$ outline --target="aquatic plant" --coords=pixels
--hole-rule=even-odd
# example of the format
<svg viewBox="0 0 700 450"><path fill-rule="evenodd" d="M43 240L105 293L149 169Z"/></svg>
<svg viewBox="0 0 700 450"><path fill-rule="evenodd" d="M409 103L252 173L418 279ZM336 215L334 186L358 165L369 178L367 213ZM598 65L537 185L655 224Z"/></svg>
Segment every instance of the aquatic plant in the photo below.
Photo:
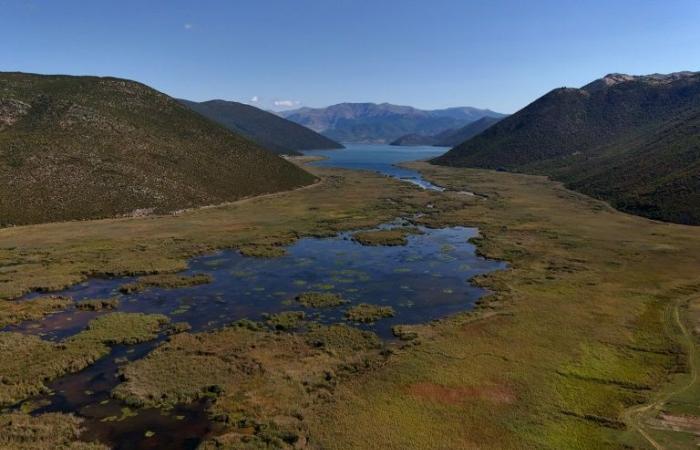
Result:
<svg viewBox="0 0 700 450"><path fill-rule="evenodd" d="M181 275L177 274L155 274L141 277L135 282L125 284L120 287L119 291L124 294L131 294L140 292L148 288L160 288L169 289L182 288L210 283L214 279L210 274L205 274Z"/></svg>
<svg viewBox="0 0 700 450"><path fill-rule="evenodd" d="M112 310L117 308L119 304L119 298L112 298L110 299L93 299L78 301L75 305L76 309L84 310L97 311L101 310L106 309Z"/></svg>
<svg viewBox="0 0 700 450"><path fill-rule="evenodd" d="M109 345L118 344L134 344L154 339L165 324L169 324L170 320L167 316L158 314L130 313L116 312L97 317L90 321L85 331L67 339L67 343L78 342L87 342L94 341Z"/></svg>
<svg viewBox="0 0 700 450"><path fill-rule="evenodd" d="M354 322L371 323L383 318L393 317L395 313L394 309L390 306L382 306L364 303L362 303L348 309L345 313L345 317L349 320Z"/></svg>
<svg viewBox="0 0 700 450"><path fill-rule="evenodd" d="M325 292L318 292L310 291L308 292L303 292L295 297L296 301L306 307L313 308L322 308L340 306L348 301L344 300L340 294Z"/></svg>
<svg viewBox="0 0 700 450"><path fill-rule="evenodd" d="M261 245L246 245L239 248L239 252L244 256L260 258L272 258L284 256L287 253L284 247L277 246Z"/></svg>
<svg viewBox="0 0 700 450"><path fill-rule="evenodd" d="M363 245L370 246L401 246L407 244L407 236L411 234L418 234L422 233L420 229L415 227L403 227L401 228L397 228L382 230L374 230L357 232L352 235L353 240Z"/></svg>
<svg viewBox="0 0 700 450"><path fill-rule="evenodd" d="M263 315L264 318L267 325L276 330L280 330L285 331L297 328L306 320L306 314L302 311L286 311L281 313Z"/></svg>

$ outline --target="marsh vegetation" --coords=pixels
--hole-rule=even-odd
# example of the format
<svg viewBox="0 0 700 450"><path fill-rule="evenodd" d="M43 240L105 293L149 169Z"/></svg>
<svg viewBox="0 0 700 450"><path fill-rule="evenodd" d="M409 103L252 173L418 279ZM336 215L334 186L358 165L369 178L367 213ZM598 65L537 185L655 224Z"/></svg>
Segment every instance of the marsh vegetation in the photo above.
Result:
<svg viewBox="0 0 700 450"><path fill-rule="evenodd" d="M164 218L50 225L12 229L0 236L0 262L16 276L0 286L5 323L61 316L74 300L40 299L9 300L38 287L61 287L84 280L84 274L138 275L160 271L213 274L210 283L173 289L154 287L120 297L119 312L167 313L192 324L161 344L137 344L133 356L118 347L120 383L91 398L112 400L116 418L124 404L137 414L114 422L87 421L80 425L62 414L41 422L56 429L56 445L92 445L73 442L82 425L84 439L93 439L100 427L140 427L140 439L164 439L166 433L142 422L156 408L174 408L167 425L176 430L182 404L200 405L217 425L192 431L204 448L289 448L306 446L341 449L380 447L390 449L448 447L578 449L643 447L649 443L627 422L626 408L649 401L669 379L692 386L663 405L670 425L677 415L693 416L697 387L687 373L688 342L680 340L669 307L698 291L698 229L652 222L615 212L605 205L542 178L476 170L442 168L416 164L430 180L451 190L443 193L422 191L366 173L324 172L324 182L307 190ZM5 406L47 390L47 381L87 366L106 365L110 342L135 342L161 335L173 327L151 313L131 318L130 331L121 330L109 311L80 311L97 315L93 325L56 342L18 333L0 332L15 362L0 358L13 388L2 387ZM396 217L415 217L416 224L426 231L403 246L362 247L343 231L370 228ZM277 331L264 324L263 308L284 326L301 313L292 311L295 297L306 292L339 294L351 303L304 311L304 327ZM357 326L342 324L344 311L363 302L394 308L395 316ZM217 249L253 245L278 247L277 242L290 243L282 257L241 260L240 252L228 251L187 259ZM98 278L68 291L75 300L108 298L123 282ZM510 270L482 274L468 239L477 236L464 225L480 227L479 254L508 261ZM681 442L671 429L649 428L647 420L666 420L659 409L639 421L658 440ZM462 300L485 287L493 293L473 305ZM388 266L367 258L363 251L400 261ZM25 415L12 423L31 428L36 418ZM65 239L77 226L85 236L78 242ZM284 276L281 284L258 278L263 273ZM334 236L331 249L310 236ZM684 323L691 324L691 306L679 310ZM430 242L424 255L411 242ZM484 193L483 197L462 196L461 191ZM161 238L137 239L146 232ZM392 332L402 339L386 343ZM226 307L232 297L238 308Z"/></svg>

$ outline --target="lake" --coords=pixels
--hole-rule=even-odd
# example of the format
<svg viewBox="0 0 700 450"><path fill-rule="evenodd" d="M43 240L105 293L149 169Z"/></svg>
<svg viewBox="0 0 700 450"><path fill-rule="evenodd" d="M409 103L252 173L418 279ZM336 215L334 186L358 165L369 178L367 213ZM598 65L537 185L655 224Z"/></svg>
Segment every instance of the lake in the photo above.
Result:
<svg viewBox="0 0 700 450"><path fill-rule="evenodd" d="M417 171L397 166L398 163L430 159L444 154L450 148L446 147L420 146L394 146L383 144L353 144L347 143L345 149L303 151L306 156L320 156L326 159L311 164L323 167L334 167L359 170L369 170L415 184L426 189L442 191L444 189L425 180Z"/></svg>

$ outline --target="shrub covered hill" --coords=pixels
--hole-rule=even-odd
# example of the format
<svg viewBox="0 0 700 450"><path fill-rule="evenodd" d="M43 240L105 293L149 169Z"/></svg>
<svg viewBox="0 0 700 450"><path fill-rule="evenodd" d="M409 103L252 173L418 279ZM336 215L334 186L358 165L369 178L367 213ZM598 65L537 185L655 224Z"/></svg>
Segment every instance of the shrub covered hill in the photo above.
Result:
<svg viewBox="0 0 700 450"><path fill-rule="evenodd" d="M2 226L66 220L109 217L146 209L161 212L234 200L242 197L284 190L314 182L313 176L244 138L197 114L166 95L137 82L113 78L38 75L19 73L0 73L0 222Z"/></svg>
<svg viewBox="0 0 700 450"><path fill-rule="evenodd" d="M298 155L300 150L331 149L343 148L342 145L308 128L274 114L249 105L231 101L219 100L213 100L202 102L195 102L187 100L178 100L193 110L237 133L244 135L267 149L276 153Z"/></svg>
<svg viewBox="0 0 700 450"><path fill-rule="evenodd" d="M578 89L566 88L555 89L524 108L433 161L438 164L508 170L547 175L564 182L568 187L607 200L618 209L656 219L689 224L700 224L700 73L681 72L667 75L636 76L612 74Z"/></svg>

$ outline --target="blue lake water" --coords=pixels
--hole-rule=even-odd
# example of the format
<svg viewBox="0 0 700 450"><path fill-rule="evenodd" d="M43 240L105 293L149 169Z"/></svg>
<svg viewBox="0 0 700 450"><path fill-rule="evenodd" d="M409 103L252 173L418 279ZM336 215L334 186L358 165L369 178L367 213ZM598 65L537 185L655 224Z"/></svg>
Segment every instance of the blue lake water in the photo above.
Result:
<svg viewBox="0 0 700 450"><path fill-rule="evenodd" d="M359 170L367 170L376 172L412 183L424 188L434 190L443 190L442 188L433 184L422 178L419 172L397 166L398 163L430 159L444 154L450 148L444 147L422 146L396 146L377 144L344 144L347 148L335 150L321 150L305 151L304 154L310 156L321 156L327 158L321 161L314 162L313 165L325 167L335 167Z"/></svg>

